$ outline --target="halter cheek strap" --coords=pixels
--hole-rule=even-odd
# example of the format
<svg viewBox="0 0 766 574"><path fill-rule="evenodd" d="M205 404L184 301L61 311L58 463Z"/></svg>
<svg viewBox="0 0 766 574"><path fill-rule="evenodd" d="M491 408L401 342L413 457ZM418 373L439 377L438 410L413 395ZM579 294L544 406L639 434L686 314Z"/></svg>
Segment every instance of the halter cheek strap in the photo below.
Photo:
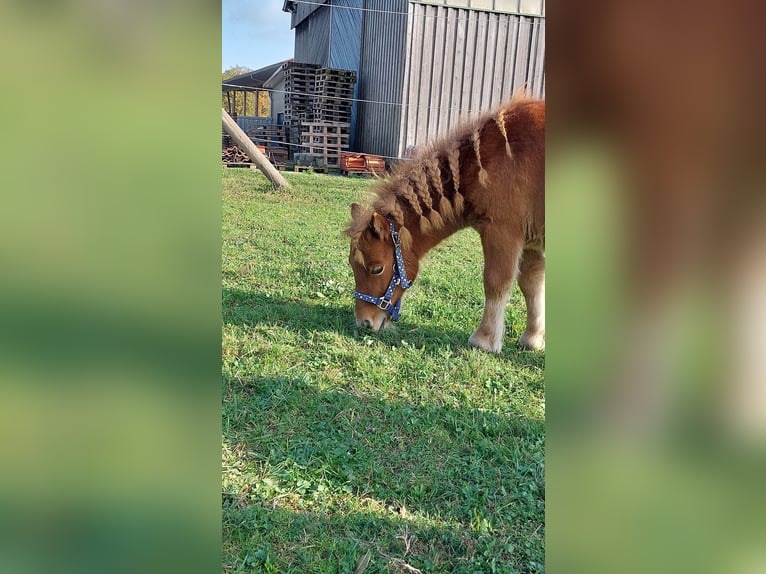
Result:
<svg viewBox="0 0 766 574"><path fill-rule="evenodd" d="M375 297L355 290L353 296L358 299L375 305L379 308L389 313L392 320L397 321L400 317L401 298L395 303L391 303L391 298L395 288L398 285L405 289L409 288L413 282L407 278L405 266L403 259L399 234L394 228L393 223L389 220L389 228L394 244L394 273L386 291L382 297Z"/></svg>

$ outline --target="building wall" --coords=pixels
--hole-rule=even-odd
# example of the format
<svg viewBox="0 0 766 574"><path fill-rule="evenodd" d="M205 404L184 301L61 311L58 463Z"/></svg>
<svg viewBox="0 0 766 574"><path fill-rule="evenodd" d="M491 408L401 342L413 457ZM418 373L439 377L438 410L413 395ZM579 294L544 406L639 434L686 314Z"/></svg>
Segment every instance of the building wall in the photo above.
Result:
<svg viewBox="0 0 766 574"><path fill-rule="evenodd" d="M299 2L293 3L294 9L292 12L291 23L291 28L294 28L306 19L310 17L322 4L329 0L311 0L311 3L305 3ZM290 2L285 3L290 5Z"/></svg>
<svg viewBox="0 0 766 574"><path fill-rule="evenodd" d="M378 10L382 12L364 11L361 42L361 56L358 80L358 102L356 151L397 157L400 137L401 107L404 75L408 0L365 0L364 7L370 10Z"/></svg>
<svg viewBox="0 0 766 574"><path fill-rule="evenodd" d="M327 0L326 4L320 7L311 5L316 9L295 27L295 62L311 63L330 68L359 71L360 65L363 12L359 8L364 8L364 0ZM355 149L358 106L353 102L351 112L350 149ZM354 98L358 98L358 82L356 83Z"/></svg>
<svg viewBox="0 0 766 574"><path fill-rule="evenodd" d="M331 9L327 6L320 6L308 17L302 20L295 28L295 49L294 58L295 62L317 64L323 66L328 66L330 53Z"/></svg>
<svg viewBox="0 0 766 574"><path fill-rule="evenodd" d="M279 114L284 114L285 108L285 100L284 95L285 85L284 72L278 72L263 84L265 89L274 90L270 93L271 97L271 123L278 124Z"/></svg>
<svg viewBox="0 0 766 574"><path fill-rule="evenodd" d="M526 86L533 95L544 98L545 86L544 60L545 0L327 0L326 5L313 7L295 27L295 61L358 71L353 113L351 150L400 157L408 145L421 145L455 126L461 118L480 113L508 99L516 89ZM345 9L341 6L362 7L367 11Z"/></svg>
<svg viewBox="0 0 766 574"><path fill-rule="evenodd" d="M397 155L401 155L408 145L422 145L455 126L461 119L479 114L507 100L516 90L525 86L535 96L544 98L544 44L545 16L521 16L517 14L458 8L433 2L410 2L407 35L405 74L403 93L403 109ZM456 0L441 0L455 5Z"/></svg>
<svg viewBox="0 0 766 574"><path fill-rule="evenodd" d="M358 76L360 65L363 12L357 8L363 8L364 0L332 0L330 33L328 67L338 69L356 71ZM351 108L351 126L349 142L350 149L354 151L356 143L357 105L355 101ZM354 98L358 98L358 80L355 85Z"/></svg>

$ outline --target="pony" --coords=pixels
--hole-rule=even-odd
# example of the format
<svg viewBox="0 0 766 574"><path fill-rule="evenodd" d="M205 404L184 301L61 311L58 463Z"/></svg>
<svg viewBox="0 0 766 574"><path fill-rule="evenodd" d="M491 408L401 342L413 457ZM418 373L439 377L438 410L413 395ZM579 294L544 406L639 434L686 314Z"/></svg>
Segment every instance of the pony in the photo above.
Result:
<svg viewBox="0 0 766 574"><path fill-rule="evenodd" d="M414 160L400 162L388 177L379 180L375 186L377 197L370 206L351 204L351 221L345 233L350 239L349 261L355 280L355 317L357 325L379 331L399 318L402 296L418 275L422 257L443 240L461 229L471 227L480 234L484 261L483 275L485 303L482 319L467 343L485 351L499 353L502 349L505 324L505 308L513 282L517 279L526 303L526 328L518 340L523 348L537 350L544 348L544 298L545 254L544 191L545 103L522 95L516 95L503 106L455 129L452 133L418 152Z"/></svg>

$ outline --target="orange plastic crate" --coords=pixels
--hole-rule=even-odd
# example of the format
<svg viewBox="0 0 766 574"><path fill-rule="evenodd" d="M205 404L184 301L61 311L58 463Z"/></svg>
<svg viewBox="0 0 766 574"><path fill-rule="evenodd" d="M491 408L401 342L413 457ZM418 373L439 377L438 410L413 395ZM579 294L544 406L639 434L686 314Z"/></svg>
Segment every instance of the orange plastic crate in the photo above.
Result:
<svg viewBox="0 0 766 574"><path fill-rule="evenodd" d="M340 163L340 167L341 171L356 172L376 172L385 170L385 161L383 157L378 155L357 153L353 152L341 152Z"/></svg>

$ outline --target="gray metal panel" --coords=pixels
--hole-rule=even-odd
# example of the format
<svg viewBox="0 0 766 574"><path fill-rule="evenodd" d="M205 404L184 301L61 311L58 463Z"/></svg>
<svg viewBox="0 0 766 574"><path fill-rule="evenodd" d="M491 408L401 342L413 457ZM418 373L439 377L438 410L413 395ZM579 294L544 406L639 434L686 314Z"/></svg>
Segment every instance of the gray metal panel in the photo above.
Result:
<svg viewBox="0 0 766 574"><path fill-rule="evenodd" d="M363 7L363 0L332 0L329 48L328 67L337 69L359 71L360 65L363 12L359 9ZM353 103L351 110L351 125L349 141L350 149L354 149L356 142L356 128L357 104ZM355 86L354 97L358 97L358 82Z"/></svg>
<svg viewBox="0 0 766 574"><path fill-rule="evenodd" d="M331 9L332 19L330 37L329 67L339 69L359 71L362 24L362 14L363 0L333 0Z"/></svg>
<svg viewBox="0 0 766 574"><path fill-rule="evenodd" d="M329 61L329 53L331 22L331 9L327 6L321 6L295 28L295 52L294 61L302 63L309 63L327 66Z"/></svg>
<svg viewBox="0 0 766 574"><path fill-rule="evenodd" d="M380 12L364 12L363 17L360 67L358 77L358 97L361 101L357 103L357 128L355 150L389 156L397 156L401 113L407 30L407 0L364 0L364 8Z"/></svg>
<svg viewBox="0 0 766 574"><path fill-rule="evenodd" d="M326 0L311 0L310 4L299 2L289 3L294 6L294 10L291 13L291 28L295 28L303 22L307 18L313 14L318 9L322 7L318 5L328 1Z"/></svg>
<svg viewBox="0 0 766 574"><path fill-rule="evenodd" d="M474 116L507 100L515 90L525 86L535 96L544 98L544 18L483 10L465 9L412 1L410 5L410 20L408 31L410 37L403 99L408 105L402 112L400 140L397 152L401 154L408 145L422 145L456 125L461 117ZM544 10L544 4L539 1L539 9ZM533 2L522 2L533 7Z"/></svg>
<svg viewBox="0 0 766 574"><path fill-rule="evenodd" d="M469 8L475 11L485 11L497 13L505 13L539 15L544 15L544 0L410 0L415 3L456 8Z"/></svg>

